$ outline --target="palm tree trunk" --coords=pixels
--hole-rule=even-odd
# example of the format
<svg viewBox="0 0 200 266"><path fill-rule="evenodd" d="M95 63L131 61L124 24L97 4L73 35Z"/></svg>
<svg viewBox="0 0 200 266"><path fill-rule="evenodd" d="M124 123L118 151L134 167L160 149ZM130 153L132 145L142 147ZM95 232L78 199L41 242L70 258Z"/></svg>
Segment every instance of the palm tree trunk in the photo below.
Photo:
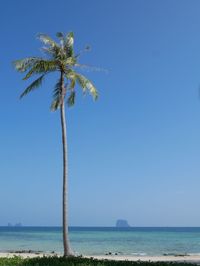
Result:
<svg viewBox="0 0 200 266"><path fill-rule="evenodd" d="M64 100L65 96L64 77L63 73L61 71L61 85L62 99L60 111L61 120L62 134L63 154L63 186L62 205L62 213L63 233L63 238L64 252L64 256L72 256L73 252L70 246L69 238L68 233L68 167L67 148L67 140L66 127L65 108L65 104Z"/></svg>

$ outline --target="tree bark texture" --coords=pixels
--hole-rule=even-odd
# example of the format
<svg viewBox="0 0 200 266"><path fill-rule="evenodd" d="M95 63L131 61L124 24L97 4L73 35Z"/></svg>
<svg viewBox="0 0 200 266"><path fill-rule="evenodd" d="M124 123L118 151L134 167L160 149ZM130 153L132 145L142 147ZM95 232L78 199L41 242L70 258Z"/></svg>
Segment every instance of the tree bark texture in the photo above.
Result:
<svg viewBox="0 0 200 266"><path fill-rule="evenodd" d="M60 111L61 121L62 135L63 155L63 184L62 205L62 215L63 235L64 256L72 256L73 252L70 246L69 238L68 221L68 168L67 147L67 134L66 127L65 106L65 99L66 89L64 85L64 74L65 73L61 72L61 104Z"/></svg>

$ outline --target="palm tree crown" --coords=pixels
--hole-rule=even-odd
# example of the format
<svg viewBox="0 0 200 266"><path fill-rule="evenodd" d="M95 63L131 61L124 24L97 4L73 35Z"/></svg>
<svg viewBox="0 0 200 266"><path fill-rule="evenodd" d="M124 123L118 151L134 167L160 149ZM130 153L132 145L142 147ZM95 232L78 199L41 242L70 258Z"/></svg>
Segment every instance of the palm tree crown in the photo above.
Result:
<svg viewBox="0 0 200 266"><path fill-rule="evenodd" d="M27 72L23 80L27 80L34 75L39 75L39 77L32 82L23 92L20 96L20 99L30 92L39 87L42 83L46 75L52 72L59 71L57 72L63 73L63 78L68 80L67 81L68 86L65 89L65 91L62 91L61 86L61 76L58 80L55 86L53 96L53 100L51 106L51 110L54 111L58 109L63 101L67 94L67 102L68 106L74 105L75 99L75 88L77 84L80 86L84 93L89 91L95 100L98 98L98 94L97 90L90 80L81 74L75 71L74 68L82 65L78 64L79 55L74 55L74 36L73 32L68 33L66 36L62 33L58 31L57 36L59 40L59 43L56 42L47 35L45 34L39 34L38 37L45 45L42 49L47 55L47 58L37 57L30 57L19 60L14 61L14 65L17 71L22 73Z"/></svg>

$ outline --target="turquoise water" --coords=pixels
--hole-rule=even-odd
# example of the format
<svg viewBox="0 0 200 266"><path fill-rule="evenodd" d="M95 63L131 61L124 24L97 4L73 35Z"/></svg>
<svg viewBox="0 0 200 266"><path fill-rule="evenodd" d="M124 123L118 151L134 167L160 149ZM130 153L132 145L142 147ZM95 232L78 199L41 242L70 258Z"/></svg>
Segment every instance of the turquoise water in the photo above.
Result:
<svg viewBox="0 0 200 266"><path fill-rule="evenodd" d="M152 255L175 254L200 254L200 228L135 228L120 229L109 227L70 227L70 235L71 245L77 254L90 255L103 255L109 252L116 253L120 255ZM0 251L22 250L49 251L62 252L62 233L60 227L0 227Z"/></svg>

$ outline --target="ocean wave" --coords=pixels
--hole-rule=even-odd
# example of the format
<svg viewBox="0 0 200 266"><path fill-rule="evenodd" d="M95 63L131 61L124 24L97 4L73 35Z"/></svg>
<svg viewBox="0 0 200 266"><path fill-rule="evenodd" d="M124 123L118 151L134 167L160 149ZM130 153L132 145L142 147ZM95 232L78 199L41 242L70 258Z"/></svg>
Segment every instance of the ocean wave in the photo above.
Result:
<svg viewBox="0 0 200 266"><path fill-rule="evenodd" d="M182 257L186 256L190 256L189 255L188 253L179 253L173 252L171 253L164 253L161 255L166 256L176 256L178 257L181 256L179 257L184 256Z"/></svg>

